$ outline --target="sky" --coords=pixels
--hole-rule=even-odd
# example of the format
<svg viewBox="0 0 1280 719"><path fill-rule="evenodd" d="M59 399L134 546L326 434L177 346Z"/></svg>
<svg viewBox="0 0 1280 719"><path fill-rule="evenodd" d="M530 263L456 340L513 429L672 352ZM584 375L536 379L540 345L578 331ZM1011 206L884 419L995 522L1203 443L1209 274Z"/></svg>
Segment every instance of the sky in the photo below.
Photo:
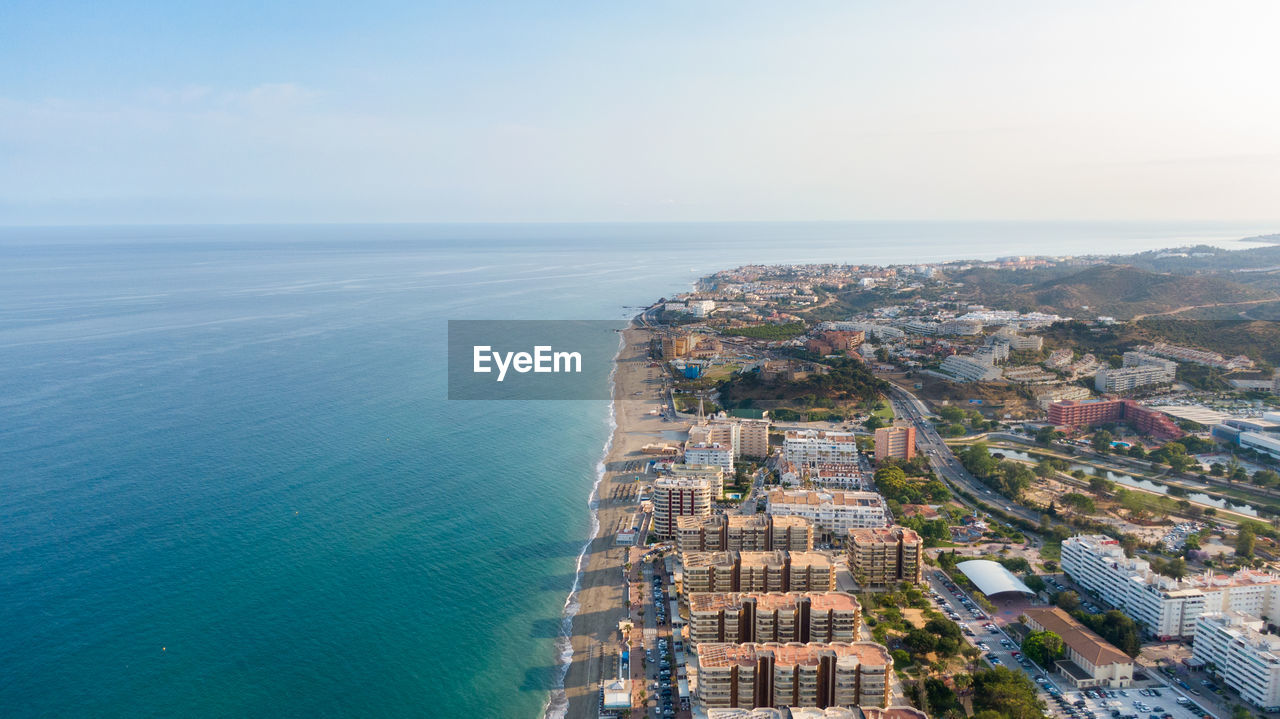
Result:
<svg viewBox="0 0 1280 719"><path fill-rule="evenodd" d="M0 20L0 224L313 222L959 220L1280 220L1279 2L1079 1L1068 2L805 2L699 1L506 3L354 2L33 2L6 0Z"/></svg>

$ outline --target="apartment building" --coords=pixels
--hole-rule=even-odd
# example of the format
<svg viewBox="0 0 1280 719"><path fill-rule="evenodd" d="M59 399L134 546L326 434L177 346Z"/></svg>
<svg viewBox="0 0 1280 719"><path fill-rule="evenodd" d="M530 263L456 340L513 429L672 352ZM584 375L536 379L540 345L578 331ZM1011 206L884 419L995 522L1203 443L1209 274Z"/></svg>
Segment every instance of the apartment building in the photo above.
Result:
<svg viewBox="0 0 1280 719"><path fill-rule="evenodd" d="M916 442L916 431L915 426L907 423L896 423L891 426L876 429L874 434L875 450L875 458L877 462L891 458L909 461L915 456Z"/></svg>
<svg viewBox="0 0 1280 719"><path fill-rule="evenodd" d="M853 529L886 527L891 523L891 516L882 495L874 492L839 490L787 490L778 488L770 491L766 494L767 513L777 516L795 516L807 519L826 537L842 537Z"/></svg>
<svg viewBox="0 0 1280 719"><path fill-rule="evenodd" d="M677 519L682 516L696 516L705 517L710 515L712 501L721 495L710 479L662 477L654 481L653 494L653 532L662 539L670 539L675 536Z"/></svg>
<svg viewBox="0 0 1280 719"><path fill-rule="evenodd" d="M835 591L835 568L829 558L817 552L791 552L774 550L753 552L747 551L691 552L682 554L682 591L686 594L701 592L758 592Z"/></svg>
<svg viewBox="0 0 1280 719"><path fill-rule="evenodd" d="M684 444L684 459L687 464L709 465L721 467L731 473L734 469L734 452L732 444L716 442L698 442L690 440Z"/></svg>
<svg viewBox="0 0 1280 719"><path fill-rule="evenodd" d="M695 695L699 703L706 708L806 707L886 707L889 703L893 660L886 647L870 642L835 642L831 643L748 643L744 644L706 643L698 645L695 662L696 682Z"/></svg>
<svg viewBox="0 0 1280 719"><path fill-rule="evenodd" d="M1062 542L1061 567L1072 579L1142 624L1149 633L1163 640L1194 636L1199 616L1208 613L1235 611L1263 617L1280 617L1280 575L1245 569L1230 575L1208 572L1178 580L1155 574L1146 560L1126 557L1117 540L1101 535L1072 537Z"/></svg>
<svg viewBox="0 0 1280 719"><path fill-rule="evenodd" d="M749 709L745 708L715 708L706 710L706 719L929 719L927 713L910 706L893 706L889 707L829 707L825 708L807 707L784 707L780 708L762 707Z"/></svg>
<svg viewBox="0 0 1280 719"><path fill-rule="evenodd" d="M1048 422L1057 427L1083 428L1109 422L1124 422L1134 428L1137 432L1167 439L1180 437L1185 434L1169 416L1158 410L1146 407L1131 399L1105 399L1088 401L1056 401L1048 406Z"/></svg>
<svg viewBox="0 0 1280 719"><path fill-rule="evenodd" d="M919 584L922 580L923 556L923 542L914 530L895 525L891 527L855 529L849 531L847 542L849 570L863 588L882 588L905 582Z"/></svg>
<svg viewBox="0 0 1280 719"><path fill-rule="evenodd" d="M957 382L968 382L991 381L999 380L1002 376L1002 370L993 364L994 357L983 358L975 356L952 355L943 359L939 369L944 375Z"/></svg>
<svg viewBox="0 0 1280 719"><path fill-rule="evenodd" d="M1193 656L1209 665L1209 669L1231 688L1239 692L1242 698L1255 707L1269 712L1280 710L1280 636L1264 633L1265 622L1256 617L1237 612L1217 612L1200 615L1196 623Z"/></svg>
<svg viewBox="0 0 1280 719"><path fill-rule="evenodd" d="M690 639L695 644L710 642L744 643L751 642L814 642L857 641L862 620L861 607L853 595L841 592L789 592L785 593L695 593L689 595Z"/></svg>
<svg viewBox="0 0 1280 719"><path fill-rule="evenodd" d="M736 514L724 515L715 514L706 517L686 516L677 518L678 549L682 552L709 551L808 551L813 549L814 528L812 523L803 517L775 516L765 514L743 515Z"/></svg>
<svg viewBox="0 0 1280 719"><path fill-rule="evenodd" d="M1066 656L1055 663L1055 668L1074 686L1081 689L1101 686L1111 688L1129 687L1133 683L1134 667L1133 659L1058 607L1046 608L1026 608L1023 612L1030 630L1053 632L1062 638Z"/></svg>
<svg viewBox="0 0 1280 719"><path fill-rule="evenodd" d="M1118 369L1104 369L1099 371L1095 377L1095 389L1100 392L1114 393L1131 391L1140 387L1168 384L1174 382L1177 366L1175 362L1139 352L1126 352L1123 356L1123 366Z"/></svg>
<svg viewBox="0 0 1280 719"><path fill-rule="evenodd" d="M784 436L783 450L785 460L799 466L809 466L834 463L856 463L859 457L854 434L846 432L834 432L815 430L788 430Z"/></svg>
<svg viewBox="0 0 1280 719"><path fill-rule="evenodd" d="M674 464L664 471L664 476L680 479L703 479L711 482L716 498L720 497L723 493L726 473L722 466L684 463L682 464Z"/></svg>

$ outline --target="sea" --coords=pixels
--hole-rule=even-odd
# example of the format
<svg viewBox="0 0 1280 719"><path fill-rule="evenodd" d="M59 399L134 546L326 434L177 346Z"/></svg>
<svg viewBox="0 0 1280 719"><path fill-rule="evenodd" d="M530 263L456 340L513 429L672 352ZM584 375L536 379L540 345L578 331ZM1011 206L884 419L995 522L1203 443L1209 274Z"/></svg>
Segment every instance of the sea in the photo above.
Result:
<svg viewBox="0 0 1280 719"><path fill-rule="evenodd" d="M1236 240L1277 228L1215 223L854 223L151 226L0 228L0 717L537 717L562 713L560 654L581 552L593 528L592 495L612 420L608 401L460 401L447 399L444 354L448 319L624 319L652 300L688 289L699 276L747 262L917 262L1027 254L1115 253L1198 243L1243 247Z"/></svg>

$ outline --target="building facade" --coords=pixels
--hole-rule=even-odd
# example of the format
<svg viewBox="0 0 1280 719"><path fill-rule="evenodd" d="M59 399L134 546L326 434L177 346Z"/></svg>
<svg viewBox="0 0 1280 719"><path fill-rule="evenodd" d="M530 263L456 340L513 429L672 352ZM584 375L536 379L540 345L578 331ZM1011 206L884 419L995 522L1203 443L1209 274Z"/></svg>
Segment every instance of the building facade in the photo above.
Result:
<svg viewBox="0 0 1280 719"><path fill-rule="evenodd" d="M826 536L843 536L853 529L887 527L891 522L891 516L882 495L874 492L839 490L795 490L775 489L766 493L767 511L770 515L802 517L810 521Z"/></svg>
<svg viewBox="0 0 1280 719"><path fill-rule="evenodd" d="M741 644L707 643L697 646L696 663L697 686L695 694L700 704L707 708L806 707L885 707L889 705L892 658L885 646L869 642L836 642L832 643L753 643Z"/></svg>
<svg viewBox="0 0 1280 719"><path fill-rule="evenodd" d="M915 456L916 442L916 430L913 424L901 423L896 423L892 426L877 428L874 435L875 449L875 458L877 462L891 458L909 461Z"/></svg>
<svg viewBox="0 0 1280 719"><path fill-rule="evenodd" d="M1280 636L1263 632L1265 623L1256 617L1236 612L1205 613L1196 622L1193 656L1209 665L1209 669L1250 704L1264 711L1280 711Z"/></svg>
<svg viewBox="0 0 1280 719"><path fill-rule="evenodd" d="M653 492L653 532L662 539L672 539L675 535L678 517L691 516L705 517L711 515L711 503L720 496L710 479L662 477L654 481Z"/></svg>
<svg viewBox="0 0 1280 719"><path fill-rule="evenodd" d="M877 529L855 529L850 531L847 539L848 565L851 572L860 585L867 588L884 588L903 582L918 584L922 581L923 557L923 543L916 531L900 526L895 526Z"/></svg>
<svg viewBox="0 0 1280 719"><path fill-rule="evenodd" d="M1126 557L1117 540L1103 535L1072 537L1062 542L1061 567L1072 579L1142 624L1147 633L1164 640L1194 636L1197 621L1202 614L1232 610L1266 618L1280 616L1280 575L1245 569L1230 575L1207 573L1176 580L1154 573L1146 560Z"/></svg>
<svg viewBox="0 0 1280 719"><path fill-rule="evenodd" d="M848 642L858 640L862 620L861 607L853 595L841 592L791 592L787 593L697 593L689 595L690 639L695 644L710 642L744 643L751 642Z"/></svg>
<svg viewBox="0 0 1280 719"><path fill-rule="evenodd" d="M859 455L854 434L846 432L831 432L815 430L788 430L784 436L783 450L785 460L799 466L809 466L834 463L857 463Z"/></svg>
<svg viewBox="0 0 1280 719"><path fill-rule="evenodd" d="M1180 437L1185 434L1169 416L1158 410L1146 407L1131 399L1105 399L1089 401L1061 401L1051 403L1048 407L1048 422L1058 427L1082 428L1109 422L1125 422L1134 428L1137 432L1167 439Z"/></svg>
<svg viewBox="0 0 1280 719"><path fill-rule="evenodd" d="M689 552L681 555L681 589L687 595L700 592L755 592L832 591L836 589L834 564L825 555L815 552L790 552L774 550L761 552L737 551L705 552Z"/></svg>
<svg viewBox="0 0 1280 719"><path fill-rule="evenodd" d="M1062 638L1065 651L1065 658L1056 662L1056 669L1074 686L1080 689L1101 686L1111 688L1129 687L1133 683L1134 669L1134 660L1058 607L1046 608L1027 608L1023 612L1027 619L1027 624L1032 631L1050 631Z"/></svg>
<svg viewBox="0 0 1280 719"><path fill-rule="evenodd" d="M714 514L706 517L688 516L680 517L677 521L677 545L680 552L711 551L808 551L813 549L814 528L811 522L803 517L775 516L764 514L743 515L737 514L724 515Z"/></svg>

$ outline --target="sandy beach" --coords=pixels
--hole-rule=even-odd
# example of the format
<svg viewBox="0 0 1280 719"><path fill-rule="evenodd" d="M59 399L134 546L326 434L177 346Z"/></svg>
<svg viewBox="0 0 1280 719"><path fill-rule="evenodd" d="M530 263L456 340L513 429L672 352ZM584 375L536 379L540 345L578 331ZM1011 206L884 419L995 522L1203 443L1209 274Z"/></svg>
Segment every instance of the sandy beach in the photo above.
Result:
<svg viewBox="0 0 1280 719"><path fill-rule="evenodd" d="M636 479L639 471L622 471L628 462L649 459L639 451L644 444L657 441L663 431L679 430L680 424L665 421L651 411L660 408L661 369L648 367L649 330L633 328L624 332L625 345L617 357L613 393L616 426L610 450L605 460L605 474L599 486L599 531L588 545L578 597L580 609L572 622L573 655L565 680L568 719L581 719L597 716L601 673L612 679L617 666L615 658L622 647L618 623L630 615L625 605L623 567L632 551L615 543L617 531L623 524L630 527L632 517L639 509Z"/></svg>

